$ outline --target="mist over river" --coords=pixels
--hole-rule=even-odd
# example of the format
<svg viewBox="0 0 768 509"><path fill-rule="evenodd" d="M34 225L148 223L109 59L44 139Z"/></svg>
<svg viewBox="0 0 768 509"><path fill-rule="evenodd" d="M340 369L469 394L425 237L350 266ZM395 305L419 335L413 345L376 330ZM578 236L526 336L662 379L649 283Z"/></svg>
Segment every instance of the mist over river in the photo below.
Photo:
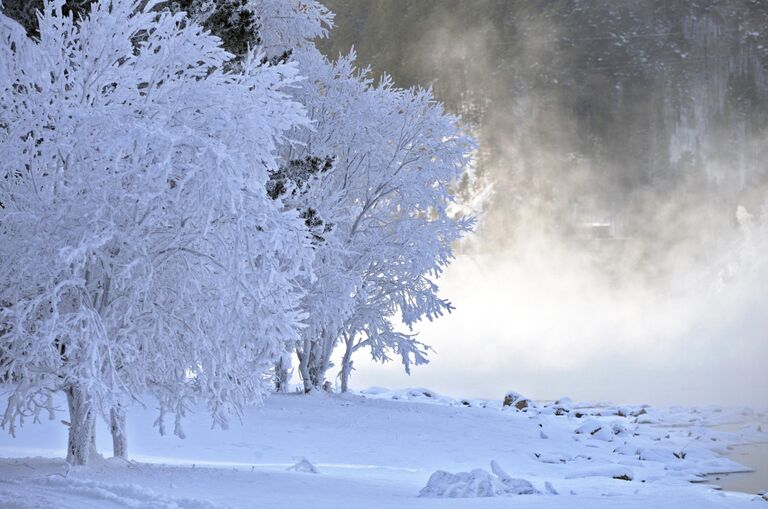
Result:
<svg viewBox="0 0 768 509"><path fill-rule="evenodd" d="M765 267L768 178L768 3L731 1L677 2L570 1L547 4L496 0L456 1L332 0L328 6L336 12L336 29L322 47L332 57L355 48L359 63L391 73L398 84L431 86L451 111L461 114L480 143L474 172L462 181L457 211L479 215L477 233L459 247L458 259L438 283L457 309L451 316L419 327L422 339L436 348L431 363L404 380L399 366L364 367L353 378L354 385L423 385L454 394L495 397L511 387L539 398L573 397L657 403L725 403L768 407L768 277Z"/></svg>

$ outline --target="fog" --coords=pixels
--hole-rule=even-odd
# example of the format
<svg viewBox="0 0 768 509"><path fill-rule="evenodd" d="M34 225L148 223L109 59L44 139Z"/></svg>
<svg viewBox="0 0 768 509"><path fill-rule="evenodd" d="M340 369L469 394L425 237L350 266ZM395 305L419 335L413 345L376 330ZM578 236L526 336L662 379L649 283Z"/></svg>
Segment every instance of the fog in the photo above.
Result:
<svg viewBox="0 0 768 509"><path fill-rule="evenodd" d="M531 259L505 259L501 256L460 256L444 278L442 288L458 308L451 315L420 327L421 339L436 347L430 365L416 368L407 379L397 362L379 366L357 360L356 386L381 385L398 387L423 386L454 395L496 398L511 388L540 399L554 399L565 395L586 400L664 404L699 404L712 403L747 404L765 408L768 385L765 363L767 358L768 292L749 281L740 281L714 293L692 283L689 291L665 292L648 285L609 285L589 268L574 262L568 253L551 253ZM765 272L753 276L765 281Z"/></svg>
<svg viewBox="0 0 768 509"><path fill-rule="evenodd" d="M510 388L540 400L568 396L588 400L666 404L729 403L768 407L768 268L764 262L768 239L768 129L768 65L766 9L740 9L733 1L671 6L662 2L599 2L550 5L486 1L469 2L371 2L361 8L344 1L330 2L339 25L330 45L339 52L354 43L362 63L394 73L400 84L429 83L450 108L462 115L480 143L473 175L461 184L458 209L478 216L478 231L457 248L457 260L438 283L457 309L449 316L419 326L420 339L436 348L429 365L419 367L407 378L398 364L372 365L359 352L352 385L423 386L454 395L498 398Z"/></svg>

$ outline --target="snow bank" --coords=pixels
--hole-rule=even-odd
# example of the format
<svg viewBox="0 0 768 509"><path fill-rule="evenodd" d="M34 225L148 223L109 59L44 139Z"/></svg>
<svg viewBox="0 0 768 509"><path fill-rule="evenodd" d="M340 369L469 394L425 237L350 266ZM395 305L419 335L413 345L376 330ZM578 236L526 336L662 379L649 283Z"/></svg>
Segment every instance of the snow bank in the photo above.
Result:
<svg viewBox="0 0 768 509"><path fill-rule="evenodd" d="M687 483L709 473L742 471L746 468L722 456L732 445L767 439L765 414L742 415L742 411L719 408L690 408L622 407L560 400L521 410L501 410L502 398L481 407L482 400L460 400L420 388L403 390L376 389L364 394L273 395L260 408L249 408L228 431L212 431L204 405L188 416L187 438L161 437L152 428L155 410L138 406L128 408L131 457L144 463L101 461L83 469L68 469L62 459L67 429L57 420L32 423L19 430L16 438L0 434L0 508L40 507L109 509L130 507L231 508L237 509L310 507L318 509L439 506L449 509L507 509L514 504L546 509L558 509L564 506L597 509L668 507L684 509L750 509L764 503L760 496L716 491L711 486ZM107 428L99 422L96 445L104 453L112 448ZM479 470L491 457L515 469L510 476L496 463ZM598 439L591 433L599 429L610 435L610 441ZM744 423L724 428L711 425L740 421ZM540 496L519 498L517 494L540 492ZM41 455L60 459L34 459ZM654 424L640 423L648 417Z"/></svg>
<svg viewBox="0 0 768 509"><path fill-rule="evenodd" d="M198 499L169 497L138 485L127 483L123 484L59 476L35 477L22 481L7 483L12 489L0 490L0 507L7 509L29 509L45 507L61 509L80 509L86 507L110 508L114 507L140 509L222 509L221 505Z"/></svg>

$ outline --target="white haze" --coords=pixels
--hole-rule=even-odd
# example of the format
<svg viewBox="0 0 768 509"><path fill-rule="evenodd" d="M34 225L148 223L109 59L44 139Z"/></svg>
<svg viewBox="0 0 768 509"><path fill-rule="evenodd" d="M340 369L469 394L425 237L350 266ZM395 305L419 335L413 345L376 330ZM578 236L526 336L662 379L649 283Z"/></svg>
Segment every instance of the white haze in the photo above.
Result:
<svg viewBox="0 0 768 509"><path fill-rule="evenodd" d="M557 40L566 35L547 18L528 17L520 28L522 40L502 67L490 56L500 44L500 34L492 23L461 19L448 10L423 21L426 29L417 45L408 48L412 66L423 69L449 69L457 76L433 83L438 94L458 89L485 107L479 128L482 165L477 192L492 182L495 197L485 203L479 229L439 282L443 295L457 306L453 314L419 326L420 340L435 347L430 364L414 368L409 378L396 358L386 365L371 364L362 350L356 354L352 386L426 387L456 396L500 398L506 390L516 390L538 400L570 396L578 399L661 404L744 404L768 408L768 268L766 262L768 213L761 209L768 196L765 174L766 132L744 132L738 143L719 139L704 120L697 125L680 124L670 143L670 154L701 151L696 182L637 184L644 169L625 161L610 163L578 152L579 125L572 112L559 110L556 94L569 94L568 88L511 92L516 75L541 66L569 60ZM688 83L696 98L695 111L707 111L722 99L721 81L705 72ZM563 235L563 227L585 221L611 221L618 229L612 239L591 239L588 230ZM734 190L745 170L764 177L760 184ZM717 156L735 151L740 155L730 168ZM579 199L593 212L583 217L572 214ZM742 203L754 217L750 221L736 215ZM656 107L652 102L636 105L639 110ZM727 61L717 61L718 68L727 69ZM710 192L719 177L715 196Z"/></svg>
<svg viewBox="0 0 768 509"><path fill-rule="evenodd" d="M364 360L361 352L353 382L356 387L379 385L396 387L425 386L453 395L498 398L511 388L538 399L554 399L565 395L586 400L664 404L695 404L722 403L768 407L768 340L768 289L764 284L766 273L755 272L718 290L699 280L680 281L682 288L665 292L642 286L610 285L567 252L558 252L556 245L547 250L532 250L528 259L512 259L501 256L460 256L443 279L442 288L458 308L450 315L421 327L421 338L437 348L429 365L416 368L408 379L397 362L378 366Z"/></svg>
<svg viewBox="0 0 768 509"><path fill-rule="evenodd" d="M645 230L627 228L612 238L592 238L588 229L580 234L564 235L551 225L565 217L542 215L524 198L519 205L519 217L511 230L501 221L486 220L508 205L492 200L481 221L477 234L459 249L460 254L439 282L444 295L457 307L451 315L419 325L420 339L436 348L428 365L415 368L408 378L397 361L381 366L366 361L364 352L358 353L353 386L426 387L455 396L500 398L506 390L516 390L536 399L554 399L564 396L585 400L661 404L726 404L768 408L768 265L765 254L768 249L767 209L713 206L696 193L682 188L665 196L650 194L631 206L634 215L643 218ZM598 179L586 168L566 190L566 194L581 182ZM496 198L511 193L503 179L494 179ZM502 160L515 161L506 150ZM768 196L764 189L755 189L757 195ZM546 153L539 160L546 164Z"/></svg>

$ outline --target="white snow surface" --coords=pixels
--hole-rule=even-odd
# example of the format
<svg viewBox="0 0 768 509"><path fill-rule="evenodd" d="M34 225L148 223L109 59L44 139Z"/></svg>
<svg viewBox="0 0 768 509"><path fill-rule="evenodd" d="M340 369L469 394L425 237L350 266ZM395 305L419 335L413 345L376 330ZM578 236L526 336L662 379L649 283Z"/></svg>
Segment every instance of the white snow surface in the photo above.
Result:
<svg viewBox="0 0 768 509"><path fill-rule="evenodd" d="M567 401L568 405L540 403L524 411L501 407L501 401L451 399L423 388L395 391L375 388L353 394L272 395L263 407L250 409L226 431L211 430L210 418L202 409L186 419L187 438L161 437L152 427L157 410L136 405L129 412L128 429L130 462L108 459L95 461L87 467L70 467L63 461L66 431L59 419L24 425L15 437L0 435L0 508L162 508L185 509L238 508L502 508L662 508L731 509L768 507L764 499L756 495L720 491L709 485L688 482L708 473L741 471L746 468L720 456L733 444L768 441L767 427L749 426L736 433L716 430L715 425L738 422L763 422L767 416L746 409L621 407ZM108 454L112 443L104 425L97 432L99 450ZM552 409L566 407L568 412L558 416Z"/></svg>

